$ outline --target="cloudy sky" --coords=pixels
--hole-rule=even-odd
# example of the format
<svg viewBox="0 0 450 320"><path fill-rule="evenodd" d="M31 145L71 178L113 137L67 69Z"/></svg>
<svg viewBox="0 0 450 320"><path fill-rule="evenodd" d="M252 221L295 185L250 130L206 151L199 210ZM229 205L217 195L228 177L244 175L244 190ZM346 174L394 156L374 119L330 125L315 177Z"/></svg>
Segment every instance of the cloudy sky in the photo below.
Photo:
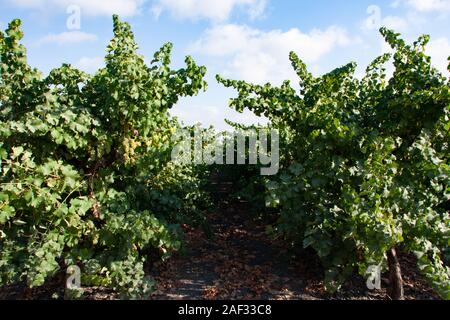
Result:
<svg viewBox="0 0 450 320"><path fill-rule="evenodd" d="M46 73L63 63L70 63L90 73L102 66L106 46L112 35L112 14L116 13L132 24L142 54L150 59L158 48L169 41L174 43L173 67L177 68L183 65L184 56L192 55L197 62L207 66L210 89L197 97L183 99L172 112L185 122L190 124L200 122L205 125L214 125L220 129L226 128L223 118L248 124L265 121L247 113L239 114L227 107L228 99L234 95L233 90L225 89L215 82L214 77L217 73L235 79L242 79L256 83L280 83L287 78L295 81L295 76L289 65L288 53L293 50L301 56L314 74L319 75L354 60L359 64L358 74L361 75L366 65L377 56L388 50L377 30L382 25L395 29L409 41L413 41L421 34L426 33L432 35L428 51L435 66L447 74L447 58L450 54L450 0L270 0L32 0L0 0L0 28L4 30L10 20L20 17L24 24L25 37L24 42L28 49L29 63Z"/></svg>

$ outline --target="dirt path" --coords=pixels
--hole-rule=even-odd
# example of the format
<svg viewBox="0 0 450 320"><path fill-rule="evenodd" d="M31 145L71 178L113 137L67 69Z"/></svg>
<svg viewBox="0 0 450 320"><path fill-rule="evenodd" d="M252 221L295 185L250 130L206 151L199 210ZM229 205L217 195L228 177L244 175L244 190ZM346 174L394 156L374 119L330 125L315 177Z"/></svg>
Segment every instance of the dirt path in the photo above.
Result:
<svg viewBox="0 0 450 320"><path fill-rule="evenodd" d="M215 213L208 216L214 238L208 238L202 230L186 228L185 252L176 256L165 262L157 263L152 273L157 282L157 290L151 298L157 300L201 300L205 299L274 300L358 299L357 300L389 299L386 290L370 291L365 287L365 280L357 276L348 281L341 292L333 295L326 292L323 282L323 270L314 256L306 254L291 260L287 249L280 243L273 241L266 236L264 223L257 223L249 212L250 204L230 199L232 184L215 179L216 198L219 202ZM414 262L403 258L407 266L405 274L405 299L435 299L436 296L414 271Z"/></svg>

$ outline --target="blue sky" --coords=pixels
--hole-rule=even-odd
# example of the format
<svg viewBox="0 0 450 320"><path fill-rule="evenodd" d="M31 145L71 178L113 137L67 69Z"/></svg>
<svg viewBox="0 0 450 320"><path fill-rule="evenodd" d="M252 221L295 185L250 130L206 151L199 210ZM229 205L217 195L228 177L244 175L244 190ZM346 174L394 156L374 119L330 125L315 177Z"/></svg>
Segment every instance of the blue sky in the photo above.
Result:
<svg viewBox="0 0 450 320"><path fill-rule="evenodd" d="M112 14L116 13L132 25L141 53L149 60L158 48L168 41L174 43L173 66L177 68L183 65L184 56L192 55L197 62L207 66L210 89L196 97L183 99L171 112L185 122L191 124L200 122L204 125L213 125L220 129L226 129L224 118L248 124L265 121L248 113L240 114L228 108L228 101L235 93L216 84L214 77L217 73L236 79L242 79L256 83L280 83L287 78L296 81L288 60L289 51L296 51L307 63L313 73L320 75L353 60L359 64L358 75L362 74L365 67L375 57L388 50L377 31L380 26L385 25L402 33L405 39L412 41L424 32L432 36L428 51L436 67L446 73L447 59L450 54L450 0L357 0L215 0L0 0L0 28L5 29L9 21L15 18L22 19L30 64L46 73L64 63L70 63L88 72L93 72L102 65L106 46L112 36Z"/></svg>

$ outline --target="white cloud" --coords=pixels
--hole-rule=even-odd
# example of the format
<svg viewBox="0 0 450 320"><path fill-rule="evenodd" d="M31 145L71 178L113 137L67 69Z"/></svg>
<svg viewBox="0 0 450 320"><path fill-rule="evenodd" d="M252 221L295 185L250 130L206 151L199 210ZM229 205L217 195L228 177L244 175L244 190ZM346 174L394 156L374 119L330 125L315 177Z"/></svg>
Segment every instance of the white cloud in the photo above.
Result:
<svg viewBox="0 0 450 320"><path fill-rule="evenodd" d="M268 123L267 119L263 117L257 117L250 111L245 109L243 113L237 112L227 106L226 103L221 106L210 104L192 102L192 98L188 101L183 101L170 111L171 115L177 117L187 125L192 125L201 124L205 127L214 126L216 130L221 131L230 130L229 125L225 123L225 119L245 125L252 125L259 124L263 125Z"/></svg>
<svg viewBox="0 0 450 320"><path fill-rule="evenodd" d="M89 41L96 41L98 37L94 34L77 31L71 31L69 32L64 32L57 34L50 34L41 38L38 42L39 45L50 43L56 43L60 45L71 44L79 43Z"/></svg>
<svg viewBox="0 0 450 320"><path fill-rule="evenodd" d="M249 8L248 13L251 19L253 20L264 15L266 8L267 8L268 0L258 0L260 1L256 1L256 3Z"/></svg>
<svg viewBox="0 0 450 320"><path fill-rule="evenodd" d="M275 30L267 32L245 26L232 24L226 24L213 27L205 32L201 39L191 45L190 51L224 59L229 61L223 74L229 76L257 83L263 83L267 82L280 83L284 80L289 79L294 80L296 77L288 59L290 51L296 51L305 62L309 64L318 62L322 57L336 48L350 45L358 41L349 37L345 29L333 25L324 31L315 29L308 33L304 33L298 29L294 28L287 31Z"/></svg>
<svg viewBox="0 0 450 320"><path fill-rule="evenodd" d="M178 19L208 19L216 21L226 21L236 8L244 8L252 20L263 15L267 4L267 0L222 0L218 1L206 0L156 0L156 3L153 5L152 10L155 16L159 17L164 11L168 11L173 16Z"/></svg>
<svg viewBox="0 0 450 320"><path fill-rule="evenodd" d="M210 105L194 104L193 105L191 101L189 104L185 103L180 103L169 112L174 116L176 116L183 120L186 124L190 125L194 125L200 123L207 125L214 123L220 123L223 117L223 114L218 106Z"/></svg>
<svg viewBox="0 0 450 320"><path fill-rule="evenodd" d="M432 59L432 64L445 75L449 76L448 75L447 66L448 68L449 63L447 59L450 55L450 41L446 38L440 38L430 41L427 47L426 53L430 55Z"/></svg>
<svg viewBox="0 0 450 320"><path fill-rule="evenodd" d="M395 0L392 5L393 7L397 7L402 4L404 4L412 8L417 11L423 12L442 11L450 11L450 0Z"/></svg>
<svg viewBox="0 0 450 320"><path fill-rule="evenodd" d="M361 27L362 31L372 31L377 30L381 27L384 26L397 31L405 31L409 26L411 21L410 16L403 18L399 16L389 16L383 17L382 11L380 7L376 5L372 5L367 8L367 12L368 16L362 23Z"/></svg>
<svg viewBox="0 0 450 320"><path fill-rule="evenodd" d="M387 16L383 18L380 17L378 21L373 19L373 17L369 17L364 20L361 26L362 31L378 31L379 28L383 26L396 31L405 31L409 28L410 23L409 19L407 19L397 16Z"/></svg>
<svg viewBox="0 0 450 320"><path fill-rule="evenodd" d="M75 5L80 7L83 13L90 15L107 15L118 14L122 16L132 16L137 14L146 0L8 0L14 5L26 8L32 8L46 10L53 7L66 8L71 5Z"/></svg>
<svg viewBox="0 0 450 320"><path fill-rule="evenodd" d="M396 31L405 31L407 30L409 25L409 21L406 19L396 16L388 16L382 19L382 26L384 26L390 29L392 29Z"/></svg>
<svg viewBox="0 0 450 320"><path fill-rule="evenodd" d="M102 57L82 57L75 65L77 68L88 73L93 74L98 70L103 67L104 67L104 58Z"/></svg>

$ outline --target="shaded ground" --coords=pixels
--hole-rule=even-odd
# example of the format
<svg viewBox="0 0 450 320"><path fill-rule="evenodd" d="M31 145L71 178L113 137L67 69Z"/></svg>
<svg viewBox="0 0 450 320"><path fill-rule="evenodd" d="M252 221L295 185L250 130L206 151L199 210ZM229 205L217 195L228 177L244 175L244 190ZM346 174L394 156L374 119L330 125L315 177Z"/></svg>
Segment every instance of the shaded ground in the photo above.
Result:
<svg viewBox="0 0 450 320"><path fill-rule="evenodd" d="M154 274L159 285L154 299L282 299L286 298L299 299L315 299L304 292L304 282L295 273L288 263L281 261L282 252L267 240L263 227L256 225L245 219L244 210L238 206L225 207L228 203L223 203L224 207L216 214L210 215L210 221L215 237L211 239L206 238L199 230L187 230L186 245L189 251L184 255L175 257L167 262L158 264Z"/></svg>
<svg viewBox="0 0 450 320"><path fill-rule="evenodd" d="M293 259L283 243L271 240L266 234L264 222L258 222L251 216L248 203L228 200L232 187L230 183L216 182L217 193L216 197L220 199L216 212L208 216L214 238L210 239L200 230L186 228L186 244L187 252L174 257L168 261L157 263L152 272L159 286L152 299L160 300L217 299L250 299L303 300L330 299L389 299L385 289L378 291L368 291L363 278L355 277L348 282L339 294L331 295L326 292L323 283L323 271L315 256L311 253L304 252ZM415 261L410 257L401 257L404 271L406 299L436 299L437 297L417 274L414 267ZM384 278L384 288L388 283Z"/></svg>

